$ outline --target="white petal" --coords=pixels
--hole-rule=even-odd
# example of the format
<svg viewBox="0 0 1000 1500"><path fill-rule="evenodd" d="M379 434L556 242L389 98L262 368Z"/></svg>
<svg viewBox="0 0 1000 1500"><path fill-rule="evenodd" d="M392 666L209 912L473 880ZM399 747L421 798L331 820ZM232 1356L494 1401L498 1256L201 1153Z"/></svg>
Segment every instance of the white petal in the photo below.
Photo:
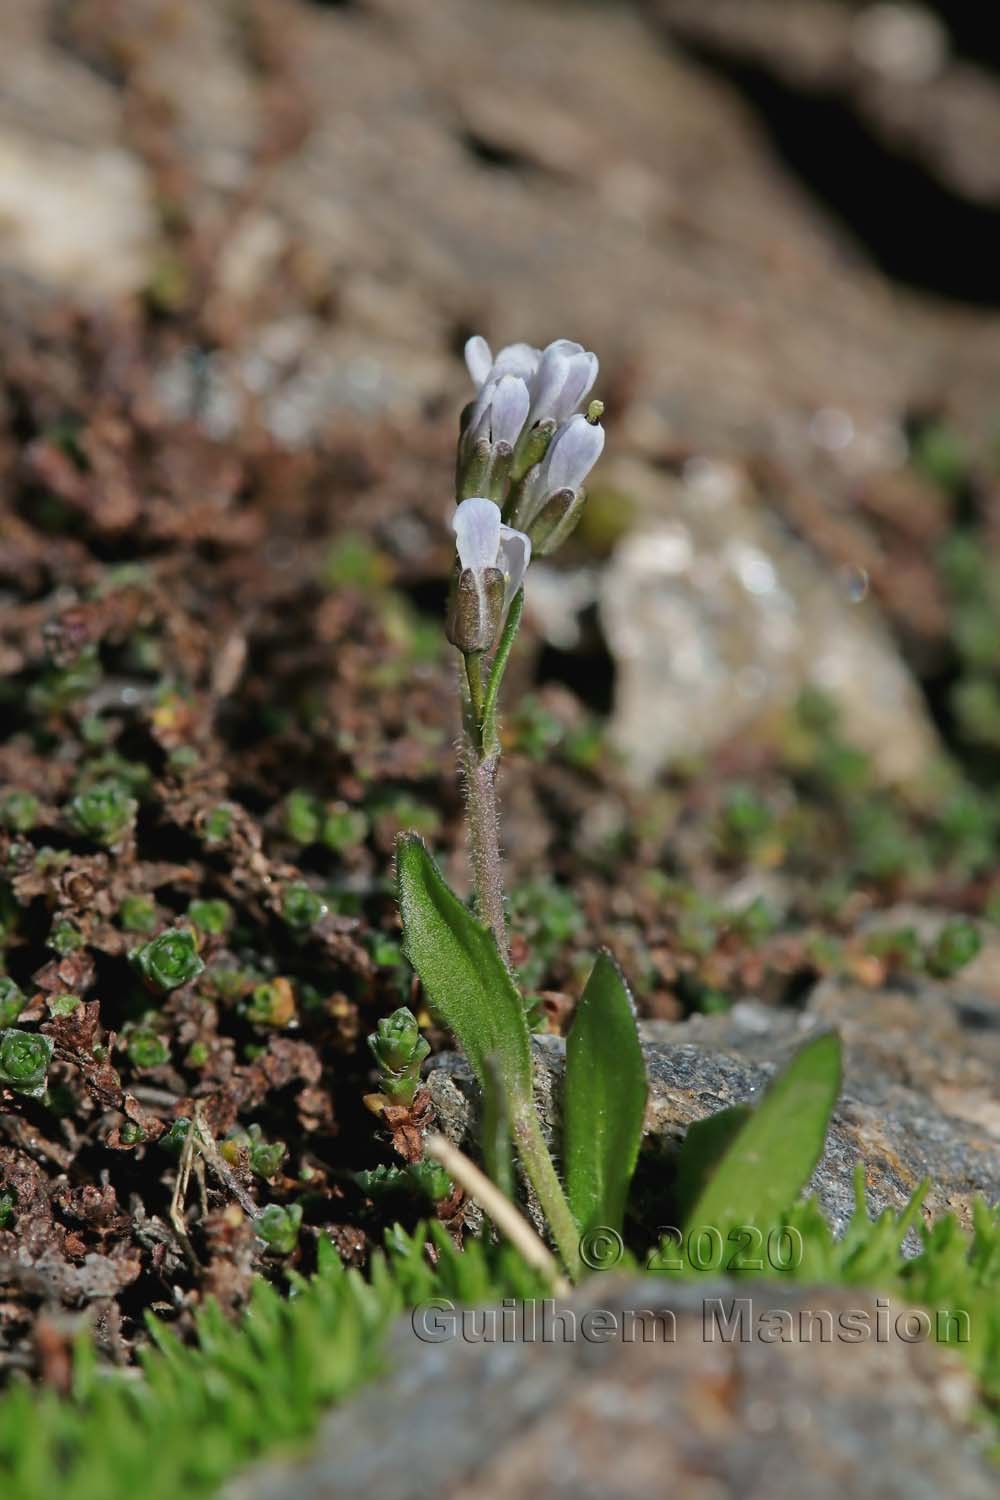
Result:
<svg viewBox="0 0 1000 1500"><path fill-rule="evenodd" d="M551 344L543 353L533 387L531 414L534 423L554 414L553 408L560 396L570 369L569 357L560 346L567 341L559 341L559 344Z"/></svg>
<svg viewBox="0 0 1000 1500"><path fill-rule="evenodd" d="M583 346L577 342L565 339L560 339L551 342L546 348L542 356L551 352L569 358L585 352Z"/></svg>
<svg viewBox="0 0 1000 1500"><path fill-rule="evenodd" d="M465 361L470 375L475 384L481 387L489 376L493 363L492 351L484 337L478 335L468 338L464 348Z"/></svg>
<svg viewBox="0 0 1000 1500"><path fill-rule="evenodd" d="M496 382L488 379L481 387L470 415L466 430L468 440L474 443L482 437L489 438L490 413L496 389Z"/></svg>
<svg viewBox="0 0 1000 1500"><path fill-rule="evenodd" d="M589 423L581 413L572 417L555 435L544 462L544 487L547 495L563 489L578 491L603 450L605 435L602 425Z"/></svg>
<svg viewBox="0 0 1000 1500"><path fill-rule="evenodd" d="M569 358L569 368L558 398L554 401L551 413L558 422L566 421L577 409L592 389L596 380L599 367L596 355L585 351L581 351Z"/></svg>
<svg viewBox="0 0 1000 1500"><path fill-rule="evenodd" d="M500 547L498 563L505 575L505 607L509 604L523 582L531 558L531 543L528 536L519 531L504 525L500 531Z"/></svg>
<svg viewBox="0 0 1000 1500"><path fill-rule="evenodd" d="M455 512L452 522L460 564L463 569L479 569L496 566L500 547L501 529L501 513L499 507L490 499L479 497L472 497L461 502Z"/></svg>
<svg viewBox="0 0 1000 1500"><path fill-rule="evenodd" d="M493 366L493 374L495 378L503 374L513 374L530 383L538 368L542 355L540 350L525 343L517 343L505 347L499 351Z"/></svg>
<svg viewBox="0 0 1000 1500"><path fill-rule="evenodd" d="M514 448L528 415L530 400L527 384L520 378L513 375L503 375L496 384L492 401L491 436L494 443L504 442Z"/></svg>

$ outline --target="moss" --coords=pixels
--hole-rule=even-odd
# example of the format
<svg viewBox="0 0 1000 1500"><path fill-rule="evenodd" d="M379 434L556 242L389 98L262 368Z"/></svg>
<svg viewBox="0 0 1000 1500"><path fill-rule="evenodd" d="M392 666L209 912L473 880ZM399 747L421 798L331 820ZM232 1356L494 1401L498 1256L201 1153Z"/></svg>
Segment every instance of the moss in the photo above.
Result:
<svg viewBox="0 0 1000 1500"><path fill-rule="evenodd" d="M205 965L198 953L195 935L189 928L169 928L130 954L133 964L151 988L163 992L172 991L190 982L203 972Z"/></svg>
<svg viewBox="0 0 1000 1500"><path fill-rule="evenodd" d="M12 1025L17 1019L27 1002L27 998L14 980L4 975L0 975L0 1028Z"/></svg>
<svg viewBox="0 0 1000 1500"><path fill-rule="evenodd" d="M50 1038L15 1028L0 1030L0 1086L29 1097L38 1098L44 1094L48 1067L52 1058L53 1044Z"/></svg>
<svg viewBox="0 0 1000 1500"><path fill-rule="evenodd" d="M158 922L156 904L144 896L132 895L124 898L119 909L119 920L124 930L143 934L154 932Z"/></svg>
<svg viewBox="0 0 1000 1500"><path fill-rule="evenodd" d="M230 925L233 917L232 909L228 902L220 899L198 900L190 903L187 913L188 919L196 929L207 934L222 935Z"/></svg>
<svg viewBox="0 0 1000 1500"><path fill-rule="evenodd" d="M386 1334L403 1309L439 1296L467 1306L546 1295L544 1284L509 1248L472 1240L459 1252L441 1225L405 1232L397 1226L387 1236L386 1251L375 1256L367 1280L344 1268L327 1240L320 1238L318 1271L310 1280L292 1275L290 1300L266 1282L257 1282L246 1317L234 1325L210 1302L196 1314L197 1341L188 1347L153 1319L154 1347L143 1354L141 1380L100 1367L86 1338L76 1345L72 1395L66 1398L17 1382L0 1400L0 1458L5 1500L36 1500L41 1494L71 1494L75 1500L173 1500L180 1493L192 1500L213 1494L224 1480L256 1457L306 1441L329 1405L342 1400L378 1372ZM920 1227L918 1207L869 1220L860 1178L857 1208L845 1231L836 1237L814 1201L802 1204L785 1221L801 1236L802 1257L786 1271L771 1264L741 1274L825 1285L870 1287L915 1304L967 1313L971 1338L962 1342L962 1319L939 1320L934 1329L967 1364L979 1385L985 1412L1000 1412L1000 1211L978 1206L970 1232L949 1215L930 1227ZM911 1259L903 1255L902 1242L913 1227L921 1234L922 1251ZM655 1254L648 1259L659 1275L698 1276L689 1265L659 1268ZM0 1222L12 1220L15 1206L0 1197Z"/></svg>
<svg viewBox="0 0 1000 1500"><path fill-rule="evenodd" d="M282 894L281 903L281 914L286 924L298 933L307 931L322 919L328 909L321 897L306 884L298 882L286 886Z"/></svg>
<svg viewBox="0 0 1000 1500"><path fill-rule="evenodd" d="M50 1015L55 1018L64 1017L73 1013L81 1003L79 995L64 993L49 997L48 1006Z"/></svg>
<svg viewBox="0 0 1000 1500"><path fill-rule="evenodd" d="M960 920L946 923L930 947L926 956L927 968L934 977L942 979L950 978L957 973L977 956L981 947L981 939L977 930L970 922Z"/></svg>
<svg viewBox="0 0 1000 1500"><path fill-rule="evenodd" d="M75 925L65 918L54 923L49 934L48 943L59 955L63 956L76 951L82 947L84 943L83 935Z"/></svg>
<svg viewBox="0 0 1000 1500"><path fill-rule="evenodd" d="M169 1060L169 1048L161 1037L149 1027L135 1029L129 1036L127 1042L128 1055L133 1065L142 1072L154 1069L161 1066Z"/></svg>
<svg viewBox="0 0 1000 1500"><path fill-rule="evenodd" d="M129 794L123 783L117 780L105 779L95 782L72 799L66 810L69 823L79 833L102 845L113 846L123 838L132 825L138 805Z"/></svg>
<svg viewBox="0 0 1000 1500"><path fill-rule="evenodd" d="M32 794L24 791L12 790L0 798L0 826L17 833L27 833L37 824L40 809L38 799Z"/></svg>

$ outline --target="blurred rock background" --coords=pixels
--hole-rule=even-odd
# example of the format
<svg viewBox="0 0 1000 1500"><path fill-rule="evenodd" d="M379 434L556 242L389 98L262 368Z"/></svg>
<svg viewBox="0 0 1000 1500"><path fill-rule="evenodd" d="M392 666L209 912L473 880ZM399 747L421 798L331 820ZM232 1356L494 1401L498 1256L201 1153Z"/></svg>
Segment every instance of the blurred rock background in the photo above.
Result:
<svg viewBox="0 0 1000 1500"><path fill-rule="evenodd" d="M601 566L545 570L532 602L552 673L612 703L614 734L641 778L675 755L713 748L768 722L812 683L841 703L846 729L891 780L919 777L945 737L1000 742L992 659L977 663L963 724L952 693L962 674L937 552L958 520L995 534L1000 216L1000 91L994 46L976 8L810 0L648 0L636 5L563 0L219 0L3 0L0 69L0 280L11 319L52 294L90 305L152 304L176 331L160 365L155 399L223 442L252 419L280 450L302 450L332 430L389 424L396 431L453 409L465 387L457 352L472 329L501 342L571 335L601 352L610 439L584 539ZM431 472L447 504L446 463Z"/></svg>
<svg viewBox="0 0 1000 1500"><path fill-rule="evenodd" d="M655 1084L649 1132L668 1153L691 1122L758 1089L802 1036L833 1025L846 1040L846 1086L816 1187L838 1224L860 1159L872 1207L900 1207L929 1175L928 1210L971 1218L975 1198L1000 1196L1000 859L1000 52L985 4L760 0L0 0L0 860L0 957L28 1000L17 1020L53 1033L72 1124L33 1104L0 1115L0 1187L18 1187L18 1254L0 1258L12 1367L36 1370L33 1320L57 1287L67 1307L89 1298L100 1347L124 1362L142 1342L153 1250L142 1226L167 1214L175 1162L151 1144L199 1098L217 1135L259 1116L290 1151L281 1197L307 1168L312 1200L301 1266L321 1233L361 1264L389 1222L352 1175L397 1151L362 1104L371 1082L365 1032L411 994L389 873L395 832L417 827L460 888L467 869L447 710L454 665L442 642L455 417L468 392L463 341L576 338L600 353L608 442L580 531L556 562L533 565L506 709L503 799L514 965L551 1033L565 1024L597 946L610 945L634 984ZM916 1365L882 1409L836 1365L795 1375L817 1413L809 1446L760 1421L734 1397L710 1441L721 1479L767 1447L756 1495L846 1452L873 1494L937 1493L923 1450L968 1460L967 1493L989 1485L966 1429L971 1389L927 1429L928 1391ZM239 937L215 931L208 956L238 965L235 988L186 986L146 1017L164 1058L149 1068L130 1053L133 936L192 916L231 902ZM260 1269L234 1240L207 1240L204 1277L168 1263L180 1331L206 1289L236 1311ZM70 813L95 776L135 791L127 842L96 854ZM635 1385L629 1370L605 1372L598 1438L616 1461ZM460 1067L438 1058L429 1088L441 1124L464 1139ZM634 1449L679 1466L691 1423L680 1406ZM91 1195L95 1161L130 1212L106 1226ZM304 883L324 917L292 931L281 897ZM79 1016L45 1020L45 997L69 988L87 1001ZM284 1000L281 1014L251 1015L240 987ZM113 1065L94 1075L94 1040L119 1031ZM387 1444L389 1478L412 1494L412 1468ZM480 1386L455 1363L448 1412ZM113 1280L79 1293L81 1255ZM379 1469L384 1450L363 1440L362 1480ZM539 1042L557 1075L561 1038Z"/></svg>

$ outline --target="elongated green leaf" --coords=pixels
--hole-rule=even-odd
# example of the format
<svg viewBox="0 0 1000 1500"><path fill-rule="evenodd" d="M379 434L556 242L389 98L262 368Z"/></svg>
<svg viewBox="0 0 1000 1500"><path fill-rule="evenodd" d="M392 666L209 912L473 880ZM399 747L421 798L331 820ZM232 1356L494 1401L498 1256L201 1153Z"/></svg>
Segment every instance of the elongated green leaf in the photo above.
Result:
<svg viewBox="0 0 1000 1500"><path fill-rule="evenodd" d="M736 1136L753 1114L752 1107L741 1104L729 1107L690 1125L685 1136L678 1161L675 1189L675 1207L679 1222L686 1220L690 1210Z"/></svg>
<svg viewBox="0 0 1000 1500"><path fill-rule="evenodd" d="M530 1041L523 1001L498 952L492 935L467 909L448 887L420 838L412 834L402 834L397 842L397 874L406 953L420 977L431 1008L457 1038L482 1088L488 1085L488 1059L492 1058L509 1100L530 1101L532 1079Z"/></svg>
<svg viewBox="0 0 1000 1500"><path fill-rule="evenodd" d="M515 1199L511 1130L508 1105L495 1060L489 1057L486 1067L486 1083L483 1091L481 1133L483 1160L487 1174L496 1187L511 1201Z"/></svg>
<svg viewBox="0 0 1000 1500"><path fill-rule="evenodd" d="M729 1146L691 1211L688 1226L712 1226L724 1235L732 1225L775 1224L791 1208L815 1168L822 1153L828 1123L839 1092L841 1077L841 1047L838 1035L826 1032L805 1045L779 1074Z"/></svg>
<svg viewBox="0 0 1000 1500"><path fill-rule="evenodd" d="M564 1169L570 1206L582 1233L599 1226L621 1230L629 1186L636 1166L647 1093L647 1080L632 998L611 954L600 952L585 988L567 1040L563 1140Z"/></svg>

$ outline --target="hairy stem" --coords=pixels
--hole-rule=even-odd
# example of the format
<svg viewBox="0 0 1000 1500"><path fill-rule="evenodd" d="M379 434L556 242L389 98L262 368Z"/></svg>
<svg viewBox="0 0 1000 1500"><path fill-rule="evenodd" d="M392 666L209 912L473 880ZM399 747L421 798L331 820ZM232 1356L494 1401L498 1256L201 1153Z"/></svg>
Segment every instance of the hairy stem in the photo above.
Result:
<svg viewBox="0 0 1000 1500"><path fill-rule="evenodd" d="M513 599L485 688L482 657L478 654L464 655L466 684L464 720L465 736L465 792L477 910L481 920L492 930L503 961L509 964L498 821L496 784L500 754L496 717L499 690L520 621L524 600L523 589Z"/></svg>
<svg viewBox="0 0 1000 1500"><path fill-rule="evenodd" d="M534 1109L532 1105L518 1111L513 1122L513 1132L521 1163L534 1190L567 1272L572 1280L578 1280L582 1267L580 1257L580 1235L542 1134Z"/></svg>
<svg viewBox="0 0 1000 1500"><path fill-rule="evenodd" d="M471 739L475 739L477 750L482 742L482 729L484 710L484 689L482 673L482 657L478 654L465 654L464 660L469 699L470 714L467 723L467 733Z"/></svg>
<svg viewBox="0 0 1000 1500"><path fill-rule="evenodd" d="M505 963L509 963L496 794L496 780L499 756L494 753L483 756L468 735L465 750L465 795L476 903L479 917L492 931L500 954Z"/></svg>

